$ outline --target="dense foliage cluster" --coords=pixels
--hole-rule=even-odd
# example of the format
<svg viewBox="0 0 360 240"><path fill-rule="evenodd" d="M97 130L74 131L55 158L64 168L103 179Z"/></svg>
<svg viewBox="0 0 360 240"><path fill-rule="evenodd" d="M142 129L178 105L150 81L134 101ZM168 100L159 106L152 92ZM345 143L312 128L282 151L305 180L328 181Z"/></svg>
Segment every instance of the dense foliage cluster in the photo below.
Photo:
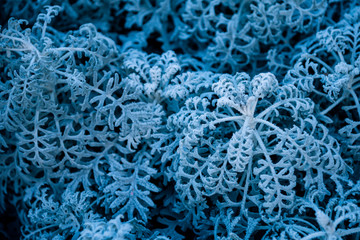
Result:
<svg viewBox="0 0 360 240"><path fill-rule="evenodd" d="M358 1L324 0L67 0L18 1L3 0L0 5L0 211L2 218L0 225L0 239L79 239L83 240L118 239L180 240L185 239L284 239L360 239L360 5Z"/></svg>

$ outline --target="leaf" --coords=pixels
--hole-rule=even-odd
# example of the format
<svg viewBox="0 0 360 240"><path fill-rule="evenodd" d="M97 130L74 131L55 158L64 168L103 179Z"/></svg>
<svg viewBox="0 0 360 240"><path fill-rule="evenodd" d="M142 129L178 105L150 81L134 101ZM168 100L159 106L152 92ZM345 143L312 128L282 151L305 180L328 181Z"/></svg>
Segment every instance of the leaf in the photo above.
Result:
<svg viewBox="0 0 360 240"><path fill-rule="evenodd" d="M102 190L106 197L105 201L103 204L106 209L110 209L117 215L126 213L127 219L133 219L133 217L140 219L146 222L148 219L148 215L149 207L156 207L150 196L151 192L158 192L160 189L154 184L150 182L151 177L154 176L157 171L148 164L150 164L151 156L143 150L137 153L132 161L130 161L124 158L115 159L110 162L109 177L113 180Z"/></svg>
<svg viewBox="0 0 360 240"><path fill-rule="evenodd" d="M241 129L234 133L231 139L230 139L226 157L236 172L243 172L250 161L252 161L253 156L254 140L253 129L244 124Z"/></svg>
<svg viewBox="0 0 360 240"><path fill-rule="evenodd" d="M254 168L254 172L255 176L259 179L259 187L264 193L264 203L261 204L261 207L265 214L265 219L273 222L279 219L283 210L289 209L293 206L295 198L295 192L294 188L296 184L296 178L294 174L294 168L291 163L291 162L286 159L281 159L276 163L271 162L267 160L262 159L262 160L257 161L257 167Z"/></svg>

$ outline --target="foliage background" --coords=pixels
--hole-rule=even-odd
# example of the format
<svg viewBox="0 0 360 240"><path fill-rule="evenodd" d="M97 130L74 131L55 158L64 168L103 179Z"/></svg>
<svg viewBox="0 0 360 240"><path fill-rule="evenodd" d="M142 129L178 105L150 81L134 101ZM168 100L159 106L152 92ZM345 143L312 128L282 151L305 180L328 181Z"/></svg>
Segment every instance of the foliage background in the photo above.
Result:
<svg viewBox="0 0 360 240"><path fill-rule="evenodd" d="M0 234L1 239L297 239L360 239L360 163L360 7L357 1L325 0L224 0L66 0L2 1L0 5L0 206L1 215Z"/></svg>

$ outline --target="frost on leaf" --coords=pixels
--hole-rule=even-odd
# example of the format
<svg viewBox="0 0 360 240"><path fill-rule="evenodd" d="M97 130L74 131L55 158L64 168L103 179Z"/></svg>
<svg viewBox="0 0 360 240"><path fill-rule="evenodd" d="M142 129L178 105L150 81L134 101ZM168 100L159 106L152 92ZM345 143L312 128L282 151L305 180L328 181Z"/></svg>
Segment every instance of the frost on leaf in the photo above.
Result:
<svg viewBox="0 0 360 240"><path fill-rule="evenodd" d="M155 207L154 203L150 196L151 192L158 192L159 190L157 186L149 181L156 172L156 170L150 166L151 155L149 154L143 149L136 154L132 160L128 160L124 158L116 158L111 161L108 175L111 179L108 185L102 190L106 198L103 204L107 211L111 210L116 215L122 214L122 215L126 214L129 220L136 217L146 221L148 220L147 213L149 211L149 207Z"/></svg>
<svg viewBox="0 0 360 240"><path fill-rule="evenodd" d="M234 133L232 137L229 142L229 145L227 149L227 157L230 164L231 164L235 171L239 172L243 172L250 161L252 161L254 144L254 130L244 124L241 129Z"/></svg>

